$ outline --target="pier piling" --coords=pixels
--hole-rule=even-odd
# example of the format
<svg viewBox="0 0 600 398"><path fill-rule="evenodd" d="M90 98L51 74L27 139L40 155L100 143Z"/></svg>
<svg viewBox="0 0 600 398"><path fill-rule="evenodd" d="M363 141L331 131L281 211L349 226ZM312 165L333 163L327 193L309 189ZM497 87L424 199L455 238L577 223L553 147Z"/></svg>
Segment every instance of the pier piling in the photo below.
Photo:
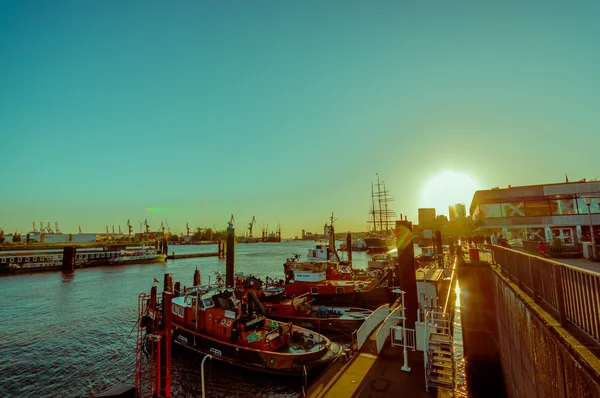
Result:
<svg viewBox="0 0 600 398"><path fill-rule="evenodd" d="M228 227L227 233L226 254L225 252L226 260L226 287L234 287L235 262L235 257L234 259L235 249L234 245L235 243L235 230L231 221Z"/></svg>
<svg viewBox="0 0 600 398"><path fill-rule="evenodd" d="M68 246L63 248L63 256L62 265L61 269L63 273L73 273L74 271L76 260L76 247L72 246Z"/></svg>
<svg viewBox="0 0 600 398"><path fill-rule="evenodd" d="M181 290L180 282L175 282L174 286L173 297L179 297L181 294Z"/></svg>
<svg viewBox="0 0 600 398"><path fill-rule="evenodd" d="M416 275L415 268L412 223L405 220L400 220L396 222L396 243L398 250L398 262L396 266L396 278L394 286L398 286L401 290L405 292L405 296L404 303L406 307L405 316L406 314L406 328L415 329L416 316L418 307L417 294Z"/></svg>
<svg viewBox="0 0 600 398"><path fill-rule="evenodd" d="M352 262L352 239L351 232L348 232L346 236L346 247L348 255L348 261Z"/></svg>
<svg viewBox="0 0 600 398"><path fill-rule="evenodd" d="M200 271L196 268L196 269L194 273L193 282L193 286L200 286L201 284L201 276Z"/></svg>
<svg viewBox="0 0 600 398"><path fill-rule="evenodd" d="M438 261L438 267L443 267L443 253L442 238L441 231L437 230L436 232L435 230L435 249Z"/></svg>
<svg viewBox="0 0 600 398"><path fill-rule="evenodd" d="M172 274L166 273L164 276L164 282L163 291L166 292L173 292L173 283Z"/></svg>

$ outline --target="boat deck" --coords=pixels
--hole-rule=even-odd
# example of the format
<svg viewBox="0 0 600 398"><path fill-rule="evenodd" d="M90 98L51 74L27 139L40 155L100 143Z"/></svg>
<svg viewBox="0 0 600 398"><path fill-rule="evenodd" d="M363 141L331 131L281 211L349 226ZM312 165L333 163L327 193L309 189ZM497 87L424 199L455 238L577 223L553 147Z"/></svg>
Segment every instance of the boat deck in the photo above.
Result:
<svg viewBox="0 0 600 398"><path fill-rule="evenodd" d="M402 371L403 357L401 348L387 345L380 354L376 356L375 343L375 333L373 333L368 341L362 348L360 353L347 362L338 361L325 371L308 389L307 396L312 398L359 397L381 398L386 397L434 397L438 395L434 392L425 392L424 358L422 352L408 350L408 364L411 369L409 373Z"/></svg>

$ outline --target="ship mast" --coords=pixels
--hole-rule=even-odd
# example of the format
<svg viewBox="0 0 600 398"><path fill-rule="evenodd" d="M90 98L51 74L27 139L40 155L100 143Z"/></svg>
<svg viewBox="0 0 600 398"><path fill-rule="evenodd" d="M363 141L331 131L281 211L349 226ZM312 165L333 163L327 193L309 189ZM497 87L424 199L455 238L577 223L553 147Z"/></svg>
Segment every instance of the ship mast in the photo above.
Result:
<svg viewBox="0 0 600 398"><path fill-rule="evenodd" d="M373 184L371 181L372 199L372 205L373 223L373 228L375 233L377 230L376 225L377 227L376 216L375 208L374 193L373 188Z"/></svg>
<svg viewBox="0 0 600 398"><path fill-rule="evenodd" d="M378 192L377 197L378 195L378 201L379 207L378 207L380 226L380 231L382 231L384 230L383 225L383 218L381 212L382 212L381 199L381 193L380 186L381 186L378 173L376 173L377 177L377 181Z"/></svg>

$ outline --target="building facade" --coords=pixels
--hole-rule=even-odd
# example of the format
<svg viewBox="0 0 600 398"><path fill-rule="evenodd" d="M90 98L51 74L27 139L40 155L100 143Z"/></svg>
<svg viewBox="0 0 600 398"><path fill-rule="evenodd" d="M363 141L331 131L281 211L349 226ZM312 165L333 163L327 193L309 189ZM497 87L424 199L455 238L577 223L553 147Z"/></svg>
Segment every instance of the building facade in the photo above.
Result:
<svg viewBox="0 0 600 398"><path fill-rule="evenodd" d="M463 219L466 217L466 207L464 203L457 203L454 205L449 206L449 220L450 222Z"/></svg>
<svg viewBox="0 0 600 398"><path fill-rule="evenodd" d="M498 188L475 192L470 208L473 224L473 229L478 233L489 235L494 232L503 234L510 239L527 240L543 240L551 242L556 238L567 244L573 244L591 240L590 229L592 223L596 241L600 241L600 182L596 181L564 183L511 187L502 189ZM591 204L588 211L585 197L591 197Z"/></svg>

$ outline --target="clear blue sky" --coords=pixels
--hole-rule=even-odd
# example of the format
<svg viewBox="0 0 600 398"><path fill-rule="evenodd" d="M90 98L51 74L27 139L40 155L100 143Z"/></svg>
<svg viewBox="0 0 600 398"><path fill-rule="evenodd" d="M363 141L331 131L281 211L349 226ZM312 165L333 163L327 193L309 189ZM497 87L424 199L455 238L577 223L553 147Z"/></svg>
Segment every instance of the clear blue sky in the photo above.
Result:
<svg viewBox="0 0 600 398"><path fill-rule="evenodd" d="M563 181L566 172L571 180L599 176L600 8L597 2L564 3L482 2L320 1L225 2L91 1L0 1L0 153L4 165L0 185L0 229L27 232L32 221L59 221L63 231L102 231L104 227L147 218L154 230L166 217L172 229L184 230L185 224L223 227L232 212L241 230L255 215L259 224L282 225L284 236L299 235L302 228L318 232L332 211L339 217L338 230L365 230L370 198L370 184L378 171L396 200L394 209L416 221L417 208L425 205L420 191L431 178L447 169L471 175L481 188Z"/></svg>

